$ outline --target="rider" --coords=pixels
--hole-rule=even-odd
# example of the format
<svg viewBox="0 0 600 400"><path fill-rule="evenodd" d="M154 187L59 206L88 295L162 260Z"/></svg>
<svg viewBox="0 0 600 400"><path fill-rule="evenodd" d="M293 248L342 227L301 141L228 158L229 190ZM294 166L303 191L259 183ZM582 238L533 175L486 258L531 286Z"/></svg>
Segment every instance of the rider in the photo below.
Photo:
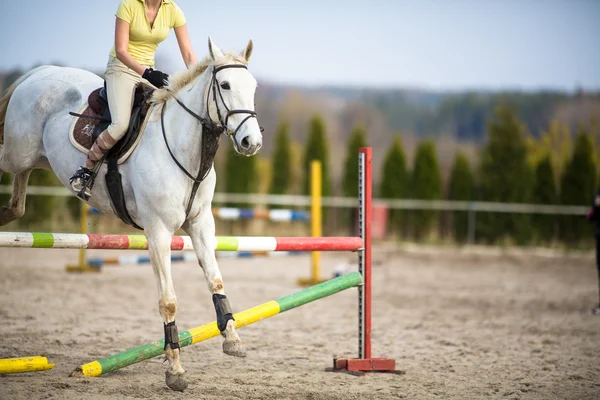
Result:
<svg viewBox="0 0 600 400"><path fill-rule="evenodd" d="M135 89L139 83L150 84L158 88L163 87L170 76L153 68L155 51L159 43L166 39L171 28L174 29L183 60L187 68L198 62L191 45L183 12L172 0L121 0L116 15L114 46L111 50L105 74L108 101L112 121L110 126L100 134L90 150L85 163L70 179L71 186L78 194L92 177L92 170L97 162L112 148L127 131ZM89 197L91 193L87 187L85 195Z"/></svg>

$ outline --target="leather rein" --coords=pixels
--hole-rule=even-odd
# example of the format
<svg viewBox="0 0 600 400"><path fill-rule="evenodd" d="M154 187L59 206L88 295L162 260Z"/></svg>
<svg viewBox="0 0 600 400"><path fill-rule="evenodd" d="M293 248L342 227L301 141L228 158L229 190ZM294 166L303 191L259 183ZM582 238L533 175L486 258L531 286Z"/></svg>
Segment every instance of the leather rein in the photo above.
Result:
<svg viewBox="0 0 600 400"><path fill-rule="evenodd" d="M216 76L219 71L230 68L242 68L247 69L247 66L242 64L227 64L217 67L213 67L211 82L208 89L206 97L206 112L207 118L202 117L191 110L176 97L171 92L171 94L180 106L188 113L200 122L203 128L202 134L211 134L218 136L225 133L234 138L234 143L237 134L242 125L251 118L257 118L257 113L251 110L239 109L230 110L224 101L220 86ZM194 182L186 210L186 220L190 211L198 189L200 184L206 177L210 171L210 167L204 172L201 159L200 166L196 178L179 162L171 150L167 140L164 123L165 103L161 111L161 124L163 136L167 148L172 158L178 167ZM230 116L236 114L248 114L236 128L233 132L228 130L227 125ZM219 124L215 124L210 117L209 104L209 98L212 90L214 104L215 103ZM223 120L217 97L217 92L226 111L225 120ZM261 132L264 130L261 126Z"/></svg>

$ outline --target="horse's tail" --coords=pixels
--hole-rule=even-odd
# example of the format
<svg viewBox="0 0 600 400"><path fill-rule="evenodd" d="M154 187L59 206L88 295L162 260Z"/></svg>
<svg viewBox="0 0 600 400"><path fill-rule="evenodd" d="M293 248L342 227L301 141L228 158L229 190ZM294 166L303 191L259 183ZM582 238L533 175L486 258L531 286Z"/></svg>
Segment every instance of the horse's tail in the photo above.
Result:
<svg viewBox="0 0 600 400"><path fill-rule="evenodd" d="M35 68L20 77L8 88L6 93L0 100L0 148L1 150L4 140L4 128L7 109L10 100L16 88L23 82L32 75L40 70L49 67L47 66L42 66Z"/></svg>

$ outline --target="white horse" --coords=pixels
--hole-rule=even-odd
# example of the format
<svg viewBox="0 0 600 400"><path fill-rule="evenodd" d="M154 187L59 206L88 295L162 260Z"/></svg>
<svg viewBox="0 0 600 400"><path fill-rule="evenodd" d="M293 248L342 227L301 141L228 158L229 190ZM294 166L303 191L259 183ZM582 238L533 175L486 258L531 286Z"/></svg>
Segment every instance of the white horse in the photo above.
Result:
<svg viewBox="0 0 600 400"><path fill-rule="evenodd" d="M194 193L194 181L175 163L174 158L194 176L200 165L203 129L219 127L229 134L238 153L248 156L256 154L262 145L262 135L254 110L254 97L257 83L247 69L253 46L251 40L239 56L223 52L209 39L209 57L188 70L174 75L165 89L156 90L152 100L155 105L141 141L129 159L120 168L128 211L133 221L143 228L147 238L152 265L158 286L159 312L165 325L165 354L169 362L165 383L173 390L183 390L187 385L179 357L179 345L175 320L177 301L172 281L170 257L171 238L176 230L182 227L191 238L200 265L204 272L215 306L220 331L224 337L223 350L226 354L244 357L245 349L236 331L231 309L225 295L222 277L215 256L216 242L211 204L217 179L210 159L210 171ZM9 205L0 208L0 226L24 215L27 182L32 168L52 169L65 187L70 188L69 179L78 166L83 164L85 156L70 143L68 132L73 119L68 112L79 110L93 90L103 85L98 76L84 70L43 65L27 73L14 84L0 101L0 176L5 172L15 173L13 192ZM88 203L107 214L113 214L103 178L107 167L102 165ZM159 117L162 111L164 122L163 128ZM172 153L167 149L166 140Z"/></svg>

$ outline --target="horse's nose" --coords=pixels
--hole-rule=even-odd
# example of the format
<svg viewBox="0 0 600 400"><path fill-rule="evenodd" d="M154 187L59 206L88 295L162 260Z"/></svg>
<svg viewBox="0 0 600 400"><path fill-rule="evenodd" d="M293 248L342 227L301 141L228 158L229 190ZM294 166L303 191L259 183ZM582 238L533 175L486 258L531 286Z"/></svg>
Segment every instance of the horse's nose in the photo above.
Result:
<svg viewBox="0 0 600 400"><path fill-rule="evenodd" d="M248 135L244 137L241 142L241 146L243 150L248 150L250 147L249 135Z"/></svg>
<svg viewBox="0 0 600 400"><path fill-rule="evenodd" d="M242 152L247 155L253 155L261 149L262 145L262 138L258 138L254 137L250 134L247 134L240 140L239 145Z"/></svg>

